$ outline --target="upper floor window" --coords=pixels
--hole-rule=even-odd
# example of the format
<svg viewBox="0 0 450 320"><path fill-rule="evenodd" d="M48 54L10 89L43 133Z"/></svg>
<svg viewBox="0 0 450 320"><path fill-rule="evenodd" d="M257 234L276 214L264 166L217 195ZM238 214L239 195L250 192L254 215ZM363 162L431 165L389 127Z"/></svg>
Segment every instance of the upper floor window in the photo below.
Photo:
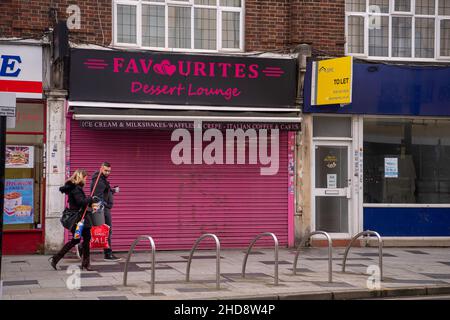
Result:
<svg viewBox="0 0 450 320"><path fill-rule="evenodd" d="M237 51L243 49L243 0L114 0L114 44L119 45L159 49L171 49L209 51L228 50Z"/></svg>
<svg viewBox="0 0 450 320"><path fill-rule="evenodd" d="M389 58L401 60L428 60L441 59L450 60L450 0L346 0L346 51L349 55L382 58Z"/></svg>

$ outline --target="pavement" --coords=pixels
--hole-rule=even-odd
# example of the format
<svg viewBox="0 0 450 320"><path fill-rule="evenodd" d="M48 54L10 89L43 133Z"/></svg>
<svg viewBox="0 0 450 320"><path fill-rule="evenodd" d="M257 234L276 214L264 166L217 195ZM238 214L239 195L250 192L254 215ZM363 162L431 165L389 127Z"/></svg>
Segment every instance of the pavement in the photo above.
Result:
<svg viewBox="0 0 450 320"><path fill-rule="evenodd" d="M74 254L70 254L58 264L58 271L53 270L48 261L49 255L4 256L2 262L3 300L38 300L43 299L58 300L195 300L250 299L273 300L312 299L357 299L417 296L450 295L450 248L383 248L383 280L377 284L378 249L374 247L355 247L350 250L346 266L346 273L342 273L342 267L344 248L333 248L333 281L328 283L328 248L302 248L297 267L297 275L293 275L294 249L284 248L279 250L279 285L274 285L274 249L254 248L247 261L245 279L240 275L246 250L222 250L220 262L220 289L216 289L216 261L215 250L199 250L195 252L190 271L190 281L186 283L186 271L189 251L156 251L155 294L151 295L151 268L149 252L137 252L132 256L129 266L127 287L123 285L123 272L127 253L115 253L124 259L119 262L104 262L102 254L94 252L91 256L91 264L97 271L80 271L77 267L81 264Z"/></svg>

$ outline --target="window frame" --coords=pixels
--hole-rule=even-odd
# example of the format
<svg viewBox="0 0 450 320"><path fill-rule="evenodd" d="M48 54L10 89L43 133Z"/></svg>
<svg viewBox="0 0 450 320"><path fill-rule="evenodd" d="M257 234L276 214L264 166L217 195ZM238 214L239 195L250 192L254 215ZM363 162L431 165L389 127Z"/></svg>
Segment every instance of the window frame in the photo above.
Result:
<svg viewBox="0 0 450 320"><path fill-rule="evenodd" d="M241 7L227 7L219 5L221 0L217 0L216 5L206 5L194 4L194 0L183 1L171 0L166 0L163 2L155 2L151 0L113 0L113 6L112 15L113 21L112 25L113 31L112 47L140 49L159 51L184 52L215 53L216 52L244 52L245 22L245 0L241 0ZM142 5L148 5L161 6L165 8L165 47L144 46L142 43ZM189 7L191 11L191 48L175 48L169 47L168 24L169 19L168 14L169 6L174 7ZM195 9L212 9L216 10L216 49L195 49ZM118 41L117 10L117 5L130 5L136 7L136 43L124 43ZM239 12L239 48L227 48L222 46L222 12Z"/></svg>
<svg viewBox="0 0 450 320"><path fill-rule="evenodd" d="M389 13L377 13L369 12L369 8L370 0L366 0L366 9L364 12L346 11L345 14L345 36L346 40L345 47L345 55L372 60L408 61L425 62L447 62L450 60L450 56L440 56L440 48L441 20L450 20L450 16L442 15L439 14L439 0L435 0L435 10L434 15L416 14L416 0L411 0L411 12L405 12L395 11L395 0L389 0ZM372 16L389 17L388 44L388 56L375 56L369 55L369 18ZM411 17L411 57L396 57L392 56L393 32L393 28L392 23L393 17ZM416 57L416 18L430 18L434 19L434 58L426 58ZM364 18L364 53L353 53L349 52L349 26L348 24L350 16L358 16Z"/></svg>
<svg viewBox="0 0 450 320"><path fill-rule="evenodd" d="M411 15L415 13L415 0L408 0L410 3L410 11L396 11L395 8L395 4L397 0L392 0L394 1L389 1L390 3L389 7L390 7L389 13L392 14L396 14L403 15L403 14L407 15Z"/></svg>
<svg viewBox="0 0 450 320"><path fill-rule="evenodd" d="M436 24L436 28L437 32L436 37L437 44L436 47L436 54L439 59L448 60L450 60L450 55L448 56L441 56L441 40L440 42L441 34L441 22L444 21L450 21L450 16L446 17L447 16L441 16L437 18Z"/></svg>

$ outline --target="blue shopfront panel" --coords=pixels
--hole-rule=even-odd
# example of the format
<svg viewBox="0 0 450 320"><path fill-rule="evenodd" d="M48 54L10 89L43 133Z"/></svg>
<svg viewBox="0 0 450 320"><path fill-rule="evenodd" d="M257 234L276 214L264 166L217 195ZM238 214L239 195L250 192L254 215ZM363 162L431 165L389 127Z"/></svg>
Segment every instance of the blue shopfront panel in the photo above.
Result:
<svg viewBox="0 0 450 320"><path fill-rule="evenodd" d="M373 230L379 232L381 236L410 237L443 236L450 236L450 208L366 208L364 210L364 230Z"/></svg>
<svg viewBox="0 0 450 320"><path fill-rule="evenodd" d="M411 66L405 65L401 66L358 62L353 63L353 96L351 104L343 106L336 105L316 106L311 106L311 82L312 62L308 64L305 78L304 95L304 113L311 113L365 114L428 116L450 116L450 67L439 67Z"/></svg>

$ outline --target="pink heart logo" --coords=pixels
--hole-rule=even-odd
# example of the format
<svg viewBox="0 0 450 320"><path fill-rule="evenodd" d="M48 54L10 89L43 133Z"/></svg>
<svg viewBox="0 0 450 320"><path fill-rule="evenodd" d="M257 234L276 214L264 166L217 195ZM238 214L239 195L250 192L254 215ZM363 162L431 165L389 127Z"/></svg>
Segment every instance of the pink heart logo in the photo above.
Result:
<svg viewBox="0 0 450 320"><path fill-rule="evenodd" d="M175 73L176 69L176 66L171 64L169 60L164 60L159 64L155 64L153 68L155 72L161 75L167 75L171 76Z"/></svg>

